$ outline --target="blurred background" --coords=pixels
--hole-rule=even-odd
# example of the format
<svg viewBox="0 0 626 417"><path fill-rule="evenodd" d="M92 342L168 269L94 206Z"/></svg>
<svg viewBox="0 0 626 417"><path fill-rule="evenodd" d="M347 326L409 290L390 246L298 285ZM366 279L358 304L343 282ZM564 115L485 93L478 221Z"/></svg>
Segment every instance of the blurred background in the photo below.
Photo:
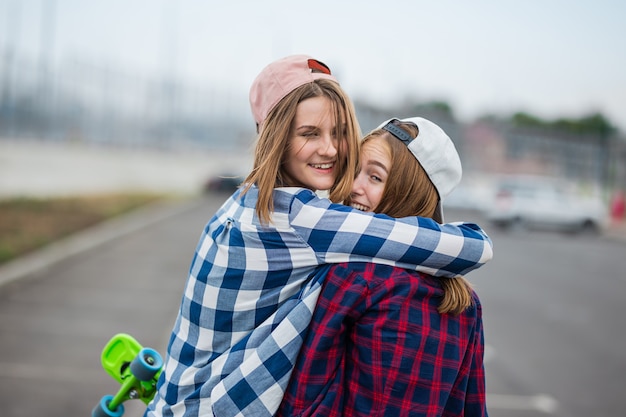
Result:
<svg viewBox="0 0 626 417"><path fill-rule="evenodd" d="M269 62L292 53L310 54L327 64L353 98L364 134L389 117L426 116L440 125L456 143L465 169L462 183L445 202L447 220L476 220L494 240L495 259L470 277L483 301L487 344L488 402L494 416L622 416L626 381L626 335L622 332L626 289L624 194L626 190L626 29L626 3L615 0L451 1L337 1L239 0L227 2L191 0L0 0L0 203L28 198L81 197L125 193L184 196L126 219L113 230L86 235L41 260L28 256L0 267L0 395L6 415L86 415L99 397L117 388L99 366L99 351L113 333L124 330L163 353L199 230L250 167L255 133L247 96L254 77ZM28 229L39 231L68 220L48 219L45 227L34 221L43 216L41 209L20 222L0 212L0 263L15 257L2 244ZM102 199L91 203L102 209Z"/></svg>
<svg viewBox="0 0 626 417"><path fill-rule="evenodd" d="M438 121L456 142L463 160L468 188L489 187L497 174L528 174L566 178L580 186L580 192L596 195L608 204L614 195L625 188L626 58L620 51L626 30L621 23L626 7L618 1L544 2L506 3L484 0L465 4L449 1L436 2L392 1L385 4L365 1L356 6L346 2L319 1L309 8L291 1L204 2L189 0L119 0L87 2L76 0L0 0L0 150L6 160L1 167L0 194L55 192L55 177L71 186L71 169L95 176L93 186L147 186L197 188L211 175L225 173L245 174L254 135L246 94L254 76L270 61L292 53L309 53L328 63L355 101L364 133L387 117L420 114ZM87 163L85 154L112 158L124 175ZM13 154L29 168L14 173L5 169L15 164ZM36 179L39 169L47 171L49 190ZM187 166L188 175L180 172L178 163L166 162L170 156ZM64 156L76 163L82 159L92 170L62 160ZM148 169L149 164L160 166L160 176ZM127 167L143 162L142 170Z"/></svg>

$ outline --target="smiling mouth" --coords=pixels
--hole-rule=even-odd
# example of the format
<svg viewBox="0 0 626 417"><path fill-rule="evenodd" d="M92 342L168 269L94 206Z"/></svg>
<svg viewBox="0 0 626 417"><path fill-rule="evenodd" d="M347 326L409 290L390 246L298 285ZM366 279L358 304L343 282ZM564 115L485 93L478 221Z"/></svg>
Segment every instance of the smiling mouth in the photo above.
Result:
<svg viewBox="0 0 626 417"><path fill-rule="evenodd" d="M328 162L330 163L311 164L309 165L312 167L316 169L321 169L325 170L333 168L334 164L334 162Z"/></svg>
<svg viewBox="0 0 626 417"><path fill-rule="evenodd" d="M369 207L367 206L362 205L358 203L352 203L351 206L352 207L361 211L365 211L365 212L369 211Z"/></svg>

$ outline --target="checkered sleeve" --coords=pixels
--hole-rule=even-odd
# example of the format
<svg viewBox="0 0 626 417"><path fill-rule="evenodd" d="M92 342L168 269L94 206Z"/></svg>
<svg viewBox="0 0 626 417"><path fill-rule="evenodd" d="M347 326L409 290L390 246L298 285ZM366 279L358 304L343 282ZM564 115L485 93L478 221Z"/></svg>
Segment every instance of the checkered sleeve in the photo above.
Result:
<svg viewBox="0 0 626 417"><path fill-rule="evenodd" d="M307 242L320 258L320 263L363 262L372 262L416 270L435 276L454 277L465 274L481 266L493 257L492 241L478 225L471 223L453 223L441 225L429 218L413 217L398 219L380 214L365 213L347 206L331 203L327 200L318 198L311 192L301 192L296 194L289 211L291 218L291 225Z"/></svg>
<svg viewBox="0 0 626 417"><path fill-rule="evenodd" d="M234 346L228 354L229 360L241 361L240 365L235 363L236 370L217 383L211 394L212 410L216 416L243 416L270 417L274 415L280 404L310 322L328 266L319 269L302 292L302 296L283 304L267 322L253 331L250 336Z"/></svg>

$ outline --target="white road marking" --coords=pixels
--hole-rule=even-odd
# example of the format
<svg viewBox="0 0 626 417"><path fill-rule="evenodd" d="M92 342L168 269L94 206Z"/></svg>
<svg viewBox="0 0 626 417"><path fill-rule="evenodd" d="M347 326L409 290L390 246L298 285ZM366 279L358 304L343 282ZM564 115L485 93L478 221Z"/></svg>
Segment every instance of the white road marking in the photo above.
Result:
<svg viewBox="0 0 626 417"><path fill-rule="evenodd" d="M495 350L491 345L485 344L484 348L484 352L483 361L485 364L491 360L495 355Z"/></svg>
<svg viewBox="0 0 626 417"><path fill-rule="evenodd" d="M559 405L557 400L546 394L539 394L531 396L510 395L492 394L487 393L487 409L520 410L526 410L539 411L548 414L554 414L558 408Z"/></svg>
<svg viewBox="0 0 626 417"><path fill-rule="evenodd" d="M57 368L39 364L13 363L0 363L0 378L9 378L57 382L61 381L74 382L83 382L87 380L94 380L106 378L106 373L102 370L89 370L57 366ZM546 394L540 394L529 396L513 395L491 394L486 395L488 409L537 411L549 414L554 414L559 406L558 401L552 397Z"/></svg>
<svg viewBox="0 0 626 417"><path fill-rule="evenodd" d="M558 401L554 398L547 394L527 395L528 396L516 395L491 394L487 393L486 396L488 409L517 410L539 411L548 414L554 414L559 406ZM486 344L484 350L484 363L491 361L496 355L496 351L493 346Z"/></svg>

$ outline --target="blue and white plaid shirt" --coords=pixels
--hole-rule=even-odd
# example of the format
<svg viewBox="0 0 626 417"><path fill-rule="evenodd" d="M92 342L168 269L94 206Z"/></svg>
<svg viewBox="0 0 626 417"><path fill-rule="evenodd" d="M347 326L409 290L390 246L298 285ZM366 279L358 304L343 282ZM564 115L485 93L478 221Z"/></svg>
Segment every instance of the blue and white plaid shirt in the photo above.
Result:
<svg viewBox="0 0 626 417"><path fill-rule="evenodd" d="M397 219L382 215L362 212L318 197L310 190L299 188L279 188L274 191L274 208L271 225L261 225L255 211L259 189L252 187L246 194L236 191L208 223L200 239L191 266L179 313L169 343L167 356L155 398L149 406L145 416L272 416L279 406L312 315L321 287L319 280L311 279L319 265L346 262L373 262L413 269L437 276L456 277L477 268L492 258L492 242L477 225L465 223L440 225L430 219L417 217Z"/></svg>

